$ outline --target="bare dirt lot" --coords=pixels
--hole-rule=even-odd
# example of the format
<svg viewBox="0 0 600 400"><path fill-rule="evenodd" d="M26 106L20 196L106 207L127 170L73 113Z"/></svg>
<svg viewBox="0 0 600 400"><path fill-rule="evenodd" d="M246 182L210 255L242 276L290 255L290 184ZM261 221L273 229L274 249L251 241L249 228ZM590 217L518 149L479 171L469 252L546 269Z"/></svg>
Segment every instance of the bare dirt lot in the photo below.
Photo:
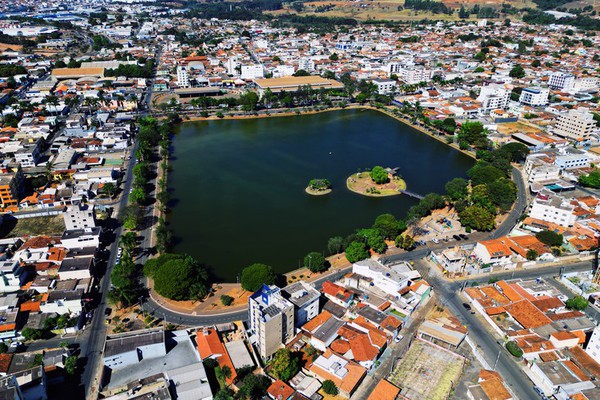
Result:
<svg viewBox="0 0 600 400"><path fill-rule="evenodd" d="M452 389L453 383L457 381L461 374L465 361L463 357L421 340L417 339L413 343L408 351L388 379L401 389L401 394L409 399L420 399L441 400L446 399Z"/></svg>

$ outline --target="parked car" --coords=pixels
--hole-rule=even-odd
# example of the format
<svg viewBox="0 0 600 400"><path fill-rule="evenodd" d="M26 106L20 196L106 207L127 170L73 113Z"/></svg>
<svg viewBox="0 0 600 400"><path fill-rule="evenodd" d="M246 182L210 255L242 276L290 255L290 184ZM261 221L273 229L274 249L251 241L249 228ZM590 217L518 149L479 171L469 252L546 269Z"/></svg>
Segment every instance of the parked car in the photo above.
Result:
<svg viewBox="0 0 600 400"><path fill-rule="evenodd" d="M534 389L536 392L543 400L547 400L547 398L541 388L534 386Z"/></svg>
<svg viewBox="0 0 600 400"><path fill-rule="evenodd" d="M453 235L453 238L457 241L461 241L461 237L457 235Z"/></svg>
<svg viewBox="0 0 600 400"><path fill-rule="evenodd" d="M112 309L110 307L106 307L104 312L105 316L109 316L112 312Z"/></svg>
<svg viewBox="0 0 600 400"><path fill-rule="evenodd" d="M468 239L468 235L464 234L459 234L459 235L463 240L467 240Z"/></svg>
<svg viewBox="0 0 600 400"><path fill-rule="evenodd" d="M398 343L402 340L403 336L403 335L398 334L394 339L394 342Z"/></svg>
<svg viewBox="0 0 600 400"><path fill-rule="evenodd" d="M432 239L432 242L436 244L440 243L438 242L440 241L436 238Z"/></svg>
<svg viewBox="0 0 600 400"><path fill-rule="evenodd" d="M462 304L465 309L470 311L471 310L471 306L467 303L464 303Z"/></svg>

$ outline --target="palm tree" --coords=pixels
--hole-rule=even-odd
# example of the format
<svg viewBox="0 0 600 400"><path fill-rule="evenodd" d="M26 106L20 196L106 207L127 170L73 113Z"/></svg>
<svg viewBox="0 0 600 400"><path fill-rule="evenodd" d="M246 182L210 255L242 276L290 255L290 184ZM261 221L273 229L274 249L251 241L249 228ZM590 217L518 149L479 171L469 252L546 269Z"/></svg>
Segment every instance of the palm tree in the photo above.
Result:
<svg viewBox="0 0 600 400"><path fill-rule="evenodd" d="M120 240L120 244L123 248L126 253L130 255L131 255L137 244L137 234L134 232L128 232L121 236Z"/></svg>

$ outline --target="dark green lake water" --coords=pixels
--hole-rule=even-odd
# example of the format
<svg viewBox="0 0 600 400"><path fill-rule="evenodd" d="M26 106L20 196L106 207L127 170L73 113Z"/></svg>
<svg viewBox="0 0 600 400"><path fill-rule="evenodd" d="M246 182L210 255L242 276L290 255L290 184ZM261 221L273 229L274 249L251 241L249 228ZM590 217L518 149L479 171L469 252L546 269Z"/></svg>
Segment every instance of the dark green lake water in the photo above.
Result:
<svg viewBox="0 0 600 400"><path fill-rule="evenodd" d="M345 185L346 178L353 173L375 165L400 167L400 173L407 183L408 190L423 194L442 191L446 182L455 177L465 177L473 161L468 157L394 119L374 111L348 110L304 116L262 119L189 122L181 125L174 140L173 170L169 175L169 184L174 200L169 223L175 237L175 251L184 252L211 266L216 278L226 281L235 281L238 273L247 265L256 262L271 264L278 273L296 269L304 255L310 251L326 251L327 239L337 235L346 236L357 228L370 226L377 215L388 212L400 217L418 201L403 195L384 198L369 198L350 192ZM311 178L327 178L332 182L334 190L330 195L315 197L303 192Z"/></svg>

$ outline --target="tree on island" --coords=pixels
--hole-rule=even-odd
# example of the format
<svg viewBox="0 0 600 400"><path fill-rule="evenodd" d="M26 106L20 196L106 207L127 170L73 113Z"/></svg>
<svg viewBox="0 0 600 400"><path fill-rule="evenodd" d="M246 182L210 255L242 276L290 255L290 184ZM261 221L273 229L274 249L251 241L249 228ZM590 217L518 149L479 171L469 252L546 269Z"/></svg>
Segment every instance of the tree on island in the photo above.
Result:
<svg viewBox="0 0 600 400"><path fill-rule="evenodd" d="M309 189L316 191L323 191L331 188L332 186L329 180L325 179L320 179L316 178L310 180L308 185Z"/></svg>
<svg viewBox="0 0 600 400"><path fill-rule="evenodd" d="M308 268L312 272L321 272L327 270L329 266L329 263L320 252L309 252L304 258L304 267Z"/></svg>
<svg viewBox="0 0 600 400"><path fill-rule="evenodd" d="M261 286L263 284L272 285L275 281L275 274L271 266L266 265L261 263L255 263L243 269L241 276L241 284L243 289L253 292L257 291Z"/></svg>
<svg viewBox="0 0 600 400"><path fill-rule="evenodd" d="M389 177L387 172L383 167L379 166L375 166L370 172L370 176L373 181L377 184L384 184L389 182Z"/></svg>
<svg viewBox="0 0 600 400"><path fill-rule="evenodd" d="M365 243L354 241L348 245L345 252L347 260L351 263L353 263L369 258L369 252Z"/></svg>

